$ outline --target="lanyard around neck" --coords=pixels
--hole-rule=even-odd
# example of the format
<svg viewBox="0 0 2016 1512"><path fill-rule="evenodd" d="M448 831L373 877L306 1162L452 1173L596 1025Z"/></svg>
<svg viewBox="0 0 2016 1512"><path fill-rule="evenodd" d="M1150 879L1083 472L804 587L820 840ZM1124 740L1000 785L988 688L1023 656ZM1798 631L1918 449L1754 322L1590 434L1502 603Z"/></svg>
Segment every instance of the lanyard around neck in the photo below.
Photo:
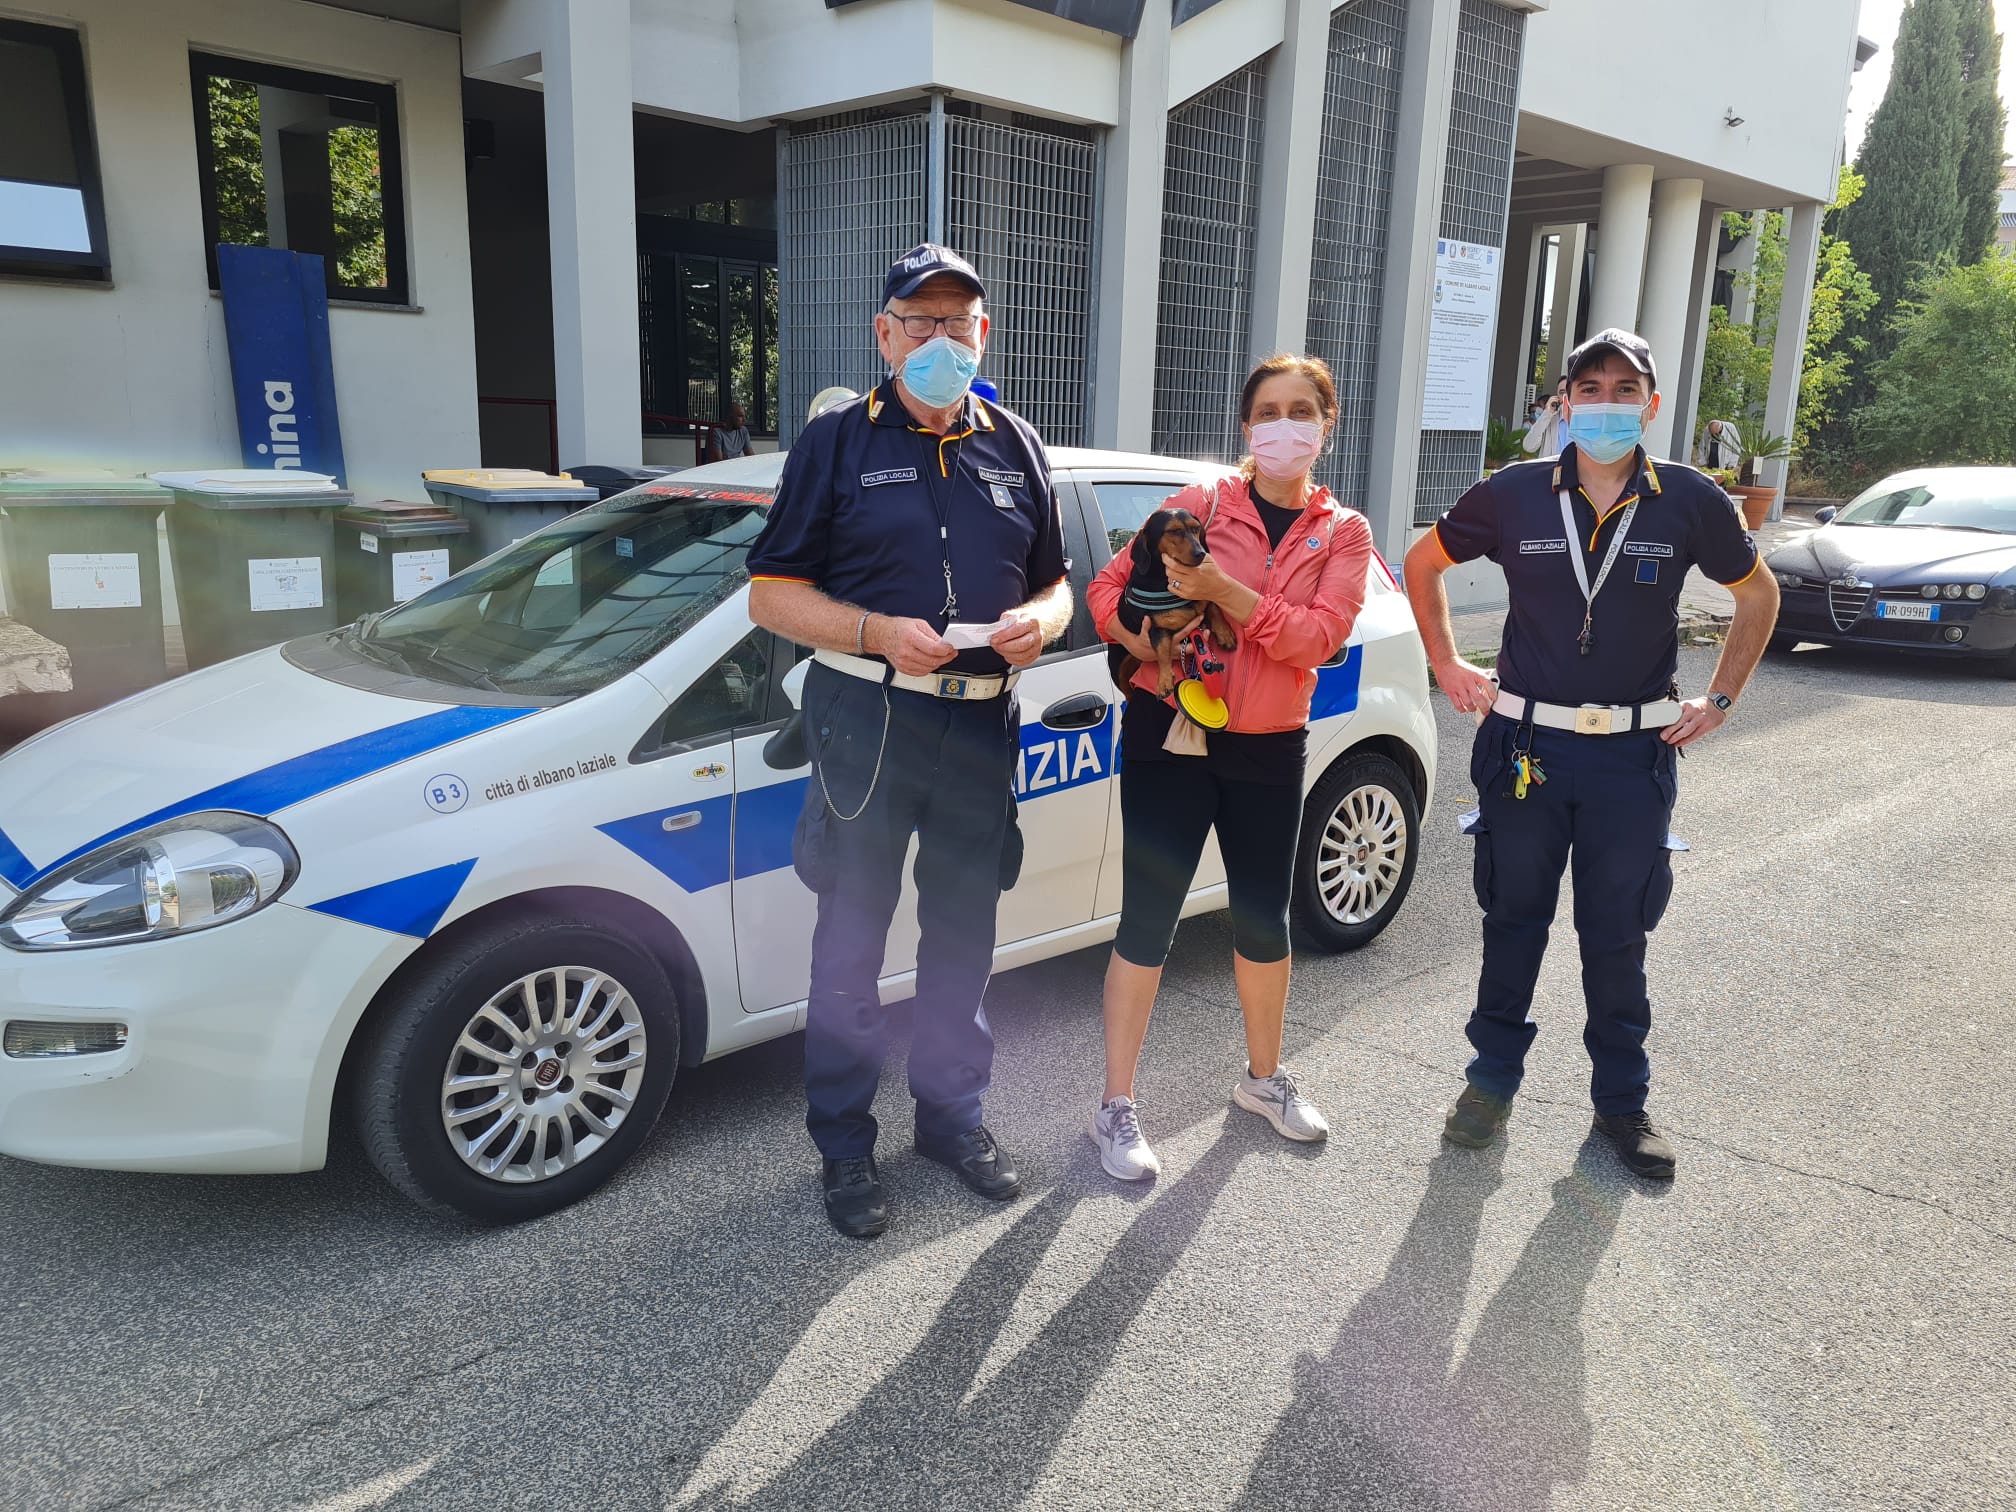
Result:
<svg viewBox="0 0 2016 1512"><path fill-rule="evenodd" d="M1579 654L1589 655L1594 643L1592 629L1594 599L1606 582L1620 554L1639 505L1635 498L1628 504L1592 586L1580 542L1579 527L1575 521L1570 493L1564 488L1558 494L1571 566L1585 601L1585 615L1578 641Z"/></svg>

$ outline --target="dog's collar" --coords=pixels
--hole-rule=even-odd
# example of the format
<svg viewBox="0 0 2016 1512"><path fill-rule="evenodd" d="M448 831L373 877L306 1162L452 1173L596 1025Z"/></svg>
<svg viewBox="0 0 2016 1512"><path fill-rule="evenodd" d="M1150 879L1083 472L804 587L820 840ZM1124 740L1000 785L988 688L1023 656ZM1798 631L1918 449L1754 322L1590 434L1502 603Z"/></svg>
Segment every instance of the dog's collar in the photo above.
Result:
<svg viewBox="0 0 2016 1512"><path fill-rule="evenodd" d="M1191 601L1176 593L1165 590L1149 590L1128 586L1125 595L1127 601L1135 607L1150 613L1158 613L1191 606Z"/></svg>

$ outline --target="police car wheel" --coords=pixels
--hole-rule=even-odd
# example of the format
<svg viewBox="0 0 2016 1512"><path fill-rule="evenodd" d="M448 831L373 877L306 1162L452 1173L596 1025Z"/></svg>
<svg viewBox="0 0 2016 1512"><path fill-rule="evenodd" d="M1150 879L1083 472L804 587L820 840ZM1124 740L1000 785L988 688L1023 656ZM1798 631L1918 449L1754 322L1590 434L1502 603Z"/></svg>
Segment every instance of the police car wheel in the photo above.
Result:
<svg viewBox="0 0 2016 1512"><path fill-rule="evenodd" d="M1348 952L1369 944L1396 916L1411 886L1418 853L1421 809L1405 771L1389 758L1373 752L1357 752L1336 763L1317 784L1306 801L1296 864L1292 917L1302 943L1320 952Z"/></svg>
<svg viewBox="0 0 2016 1512"><path fill-rule="evenodd" d="M428 1208L486 1222L516 1222L578 1201L606 1181L644 1139L665 1103L679 1059L679 1035L673 990L663 968L648 953L600 924L523 918L502 922L451 943L402 984L359 1068L356 1107L362 1140L376 1168L400 1191Z"/></svg>

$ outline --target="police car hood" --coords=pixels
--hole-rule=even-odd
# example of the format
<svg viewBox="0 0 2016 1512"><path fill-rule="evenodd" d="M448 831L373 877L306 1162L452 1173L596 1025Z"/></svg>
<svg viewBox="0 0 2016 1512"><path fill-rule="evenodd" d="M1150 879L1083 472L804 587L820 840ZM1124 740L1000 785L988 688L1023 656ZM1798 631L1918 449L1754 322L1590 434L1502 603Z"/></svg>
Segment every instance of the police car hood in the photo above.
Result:
<svg viewBox="0 0 2016 1512"><path fill-rule="evenodd" d="M409 757L526 712L518 709L470 709L367 692L314 676L291 665L277 647L188 675L52 729L0 757L0 902L37 874L119 836L175 815L213 808L268 814Z"/></svg>

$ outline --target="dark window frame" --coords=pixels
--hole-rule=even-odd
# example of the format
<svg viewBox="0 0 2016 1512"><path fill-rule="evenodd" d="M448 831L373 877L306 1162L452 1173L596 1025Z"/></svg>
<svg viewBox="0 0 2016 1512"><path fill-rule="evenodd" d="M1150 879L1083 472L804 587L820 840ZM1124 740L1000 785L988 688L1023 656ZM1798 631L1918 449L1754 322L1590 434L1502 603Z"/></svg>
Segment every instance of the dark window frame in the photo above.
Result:
<svg viewBox="0 0 2016 1512"><path fill-rule="evenodd" d="M104 214L103 193L80 31L71 28L0 18L0 39L49 48L55 55L65 97L67 123L78 166L91 251L77 252L0 243L0 273L67 278L82 282L110 282L111 262Z"/></svg>
<svg viewBox="0 0 2016 1512"><path fill-rule="evenodd" d="M409 256L397 84L376 83L193 50L189 55L207 274L211 289L219 289L217 250L219 232L208 81L212 77L371 104L377 111L380 204L383 217L387 284L383 289L342 285L337 280L337 261L332 251L323 253L329 299L397 306L410 305Z"/></svg>
<svg viewBox="0 0 2016 1512"><path fill-rule="evenodd" d="M777 329L765 328L765 282L781 278L773 249L731 244L707 249L676 245L655 245L648 241L640 246L640 284L649 284L654 320L665 321L665 329L655 336L646 330L640 355L646 391L662 406L667 388L679 393L679 410L652 409L651 413L687 415L688 354L686 335L688 297L680 266L687 262L713 263L717 327L716 388L718 421L725 420L725 398L733 392L730 364L732 313L729 296L729 280L739 275L752 277L755 295L754 371L751 392L741 396L752 436L774 438L780 435L778 414L769 413L770 352L775 350L782 368ZM651 296L661 289L672 296L665 302ZM663 373L654 362L654 355L666 359ZM781 289L777 326L782 324Z"/></svg>

